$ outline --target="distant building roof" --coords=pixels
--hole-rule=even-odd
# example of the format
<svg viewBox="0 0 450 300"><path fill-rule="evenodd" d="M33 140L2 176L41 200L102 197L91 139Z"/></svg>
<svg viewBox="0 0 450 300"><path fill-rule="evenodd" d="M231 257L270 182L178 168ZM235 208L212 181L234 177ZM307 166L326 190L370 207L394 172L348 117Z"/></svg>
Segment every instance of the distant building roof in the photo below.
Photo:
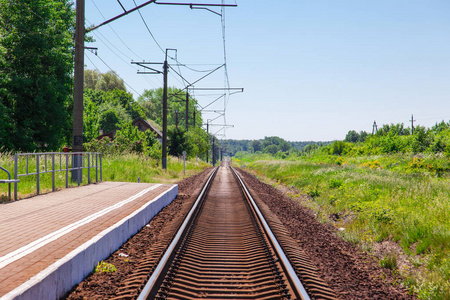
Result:
<svg viewBox="0 0 450 300"><path fill-rule="evenodd" d="M116 130L112 130L114 131L111 131L107 133L102 134L99 136L95 138L98 140L100 140L104 138L105 137L109 137L111 141L112 140L113 140L115 136L116 132Z"/></svg>
<svg viewBox="0 0 450 300"><path fill-rule="evenodd" d="M157 134L157 138L160 139L162 139L162 135L161 131L157 129L154 125L151 124L151 121L148 121L140 117L138 118L132 122L132 125L138 127L139 130L141 131L145 131L149 129Z"/></svg>

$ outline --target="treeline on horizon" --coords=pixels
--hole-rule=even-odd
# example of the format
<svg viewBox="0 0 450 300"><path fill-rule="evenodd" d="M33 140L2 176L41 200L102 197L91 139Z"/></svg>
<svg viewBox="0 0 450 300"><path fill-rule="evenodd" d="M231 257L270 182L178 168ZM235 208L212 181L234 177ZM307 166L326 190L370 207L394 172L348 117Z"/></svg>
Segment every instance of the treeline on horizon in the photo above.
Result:
<svg viewBox="0 0 450 300"><path fill-rule="evenodd" d="M288 141L276 136L266 137L264 139L252 140L238 140L228 139L220 140L222 147L230 156L234 156L238 152L261 153L265 153L273 155L277 154L286 156L290 153L294 153L297 154L306 152L308 153L315 149L322 147L332 142L328 141L322 142L306 141L294 142Z"/></svg>
<svg viewBox="0 0 450 300"><path fill-rule="evenodd" d="M269 154L283 158L294 155L296 156L321 153L322 154L355 156L360 155L375 155L401 153L402 154L410 153L414 154L423 153L431 153L435 154L440 153L446 156L450 157L450 122L441 121L430 128L422 126L417 126L413 128L405 127L403 123L393 124L385 124L373 134L362 131L358 132L354 130L350 130L346 135L344 140L340 140L324 142L315 142L311 141L299 142L290 142L278 137L266 137L260 140L223 140L221 144L226 145L226 149L229 155L233 156L240 152Z"/></svg>
<svg viewBox="0 0 450 300"><path fill-rule="evenodd" d="M362 131L358 133L353 130L349 131L343 141L336 141L331 144L329 150L330 154L341 155L381 155L379 154L410 153L414 154L423 153L441 153L450 157L450 122L442 121L429 128L423 126L405 127L403 123L384 125L373 134Z"/></svg>

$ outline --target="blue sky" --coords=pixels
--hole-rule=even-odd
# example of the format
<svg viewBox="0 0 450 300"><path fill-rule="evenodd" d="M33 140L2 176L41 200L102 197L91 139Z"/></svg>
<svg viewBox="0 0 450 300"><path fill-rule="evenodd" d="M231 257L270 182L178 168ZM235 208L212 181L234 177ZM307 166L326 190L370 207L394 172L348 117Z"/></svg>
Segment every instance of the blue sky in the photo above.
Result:
<svg viewBox="0 0 450 300"><path fill-rule="evenodd" d="M279 136L290 141L321 141L343 139L349 130L363 130L371 132L374 120L377 124L404 123L408 126L413 113L416 124L431 126L442 120L450 121L450 0L365 0L251 1L229 0L229 4L237 3L238 7L225 9L227 68L231 87L244 87L244 93L233 94L227 101L225 118L219 117L214 123L235 125L226 131L226 138L239 139L258 139L267 136ZM162 48L176 48L179 61L193 68L205 70L214 68L224 62L221 17L204 10L192 10L188 7L151 4L140 10L154 36ZM102 73L110 70L99 57L134 89L128 88L136 97L146 89L162 87L162 77L157 75L137 75L135 66L130 65L131 60L163 61L164 55L148 32L138 13L134 12L93 32L96 42L87 46L98 47L98 57L91 53L86 53L85 63L88 69L94 69L93 63ZM120 13L122 8L116 1L86 0L86 24L97 24ZM224 73L222 69L195 85L195 87L224 87ZM201 106L205 106L220 95L215 92L195 92ZM179 67L183 76L191 83L205 74ZM169 85L182 88L185 84L171 71ZM224 101L219 101L207 109L220 110L224 108ZM127 9L135 7L132 0L120 0ZM214 119L219 114L205 113L204 119ZM138 5L146 1L135 0ZM205 3L221 3L213 0Z"/></svg>

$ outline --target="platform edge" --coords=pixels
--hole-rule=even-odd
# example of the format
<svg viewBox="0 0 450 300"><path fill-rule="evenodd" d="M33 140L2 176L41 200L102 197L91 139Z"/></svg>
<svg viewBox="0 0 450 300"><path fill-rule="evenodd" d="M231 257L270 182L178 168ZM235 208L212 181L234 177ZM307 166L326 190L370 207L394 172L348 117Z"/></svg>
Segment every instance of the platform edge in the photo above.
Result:
<svg viewBox="0 0 450 300"><path fill-rule="evenodd" d="M0 298L1 300L12 299L29 300L40 299L60 299L77 284L81 282L93 269L98 262L106 258L120 247L123 243L140 230L163 208L172 202L178 194L178 185L173 185L170 189L164 192L112 226L101 232L83 244L24 283Z"/></svg>

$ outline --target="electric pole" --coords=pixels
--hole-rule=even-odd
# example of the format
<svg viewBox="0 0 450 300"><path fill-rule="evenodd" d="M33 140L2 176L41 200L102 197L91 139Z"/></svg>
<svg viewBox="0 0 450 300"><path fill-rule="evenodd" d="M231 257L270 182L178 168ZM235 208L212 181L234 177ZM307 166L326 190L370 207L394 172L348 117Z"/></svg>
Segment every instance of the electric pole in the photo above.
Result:
<svg viewBox="0 0 450 300"><path fill-rule="evenodd" d="M411 116L411 121L410 119L411 125L411 135L413 135L414 131L414 121L417 121L413 119L413 113Z"/></svg>
<svg viewBox="0 0 450 300"><path fill-rule="evenodd" d="M373 134L377 132L377 126L376 121L374 121L372 131L372 135L375 135Z"/></svg>
<svg viewBox="0 0 450 300"><path fill-rule="evenodd" d="M189 94L190 93L186 92L186 96L185 111L185 127L186 131L188 131L189 123Z"/></svg>
<svg viewBox="0 0 450 300"><path fill-rule="evenodd" d="M215 138L213 135L213 140L212 155L212 163L214 167L215 165L216 160L215 157Z"/></svg>
<svg viewBox="0 0 450 300"><path fill-rule="evenodd" d="M167 59L168 55L167 54L168 50L175 50L167 48L165 52L165 59L163 63L163 72L149 67L146 65L156 64L160 64L162 63L140 62L132 62L132 64L136 64L142 67L150 70L151 71L139 72L138 70L138 74L163 74L163 92L162 107L163 121L162 154L162 169L167 170L167 115L168 109L167 98L168 100L167 90L168 82L167 84L168 76L168 66Z"/></svg>
<svg viewBox="0 0 450 300"><path fill-rule="evenodd" d="M165 54L165 59L163 67L164 78L163 97L163 129L162 150L162 167L165 171L167 168L167 76L168 72L167 55L167 48Z"/></svg>
<svg viewBox="0 0 450 300"><path fill-rule="evenodd" d="M207 123L207 134L209 140L209 121L210 121L208 118ZM206 162L208 163L209 161L209 149L207 152ZM210 139L209 142L210 144Z"/></svg>
<svg viewBox="0 0 450 300"><path fill-rule="evenodd" d="M73 126L72 152L83 152L83 96L84 74L84 40L85 30L84 26L85 16L85 0L76 0L76 19L75 42L74 67L73 117ZM72 180L80 182L82 173L80 169L72 170ZM81 156L73 156L73 168L81 167Z"/></svg>

